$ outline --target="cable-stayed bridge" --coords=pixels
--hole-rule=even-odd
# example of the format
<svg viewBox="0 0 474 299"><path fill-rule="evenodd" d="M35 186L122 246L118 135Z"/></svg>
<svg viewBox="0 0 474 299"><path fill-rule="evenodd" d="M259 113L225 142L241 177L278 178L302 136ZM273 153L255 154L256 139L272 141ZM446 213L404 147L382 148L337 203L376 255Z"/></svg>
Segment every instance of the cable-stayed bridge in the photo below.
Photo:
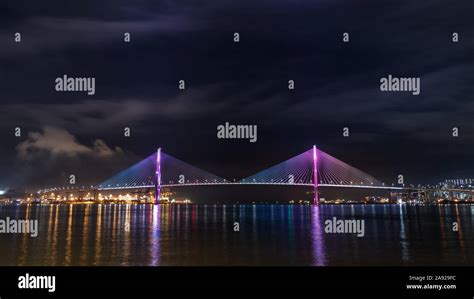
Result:
<svg viewBox="0 0 474 299"><path fill-rule="evenodd" d="M312 148L298 155L239 181L230 181L189 164L163 152L160 148L153 154L129 168L124 170L96 186L100 190L107 190L149 188L154 188L156 201L160 201L161 187L197 186L202 185L249 185L253 184L266 185L290 185L314 187L314 202L318 204L318 187L325 187L363 188L384 189L404 189L400 187L388 186L371 176L328 154L313 146Z"/></svg>

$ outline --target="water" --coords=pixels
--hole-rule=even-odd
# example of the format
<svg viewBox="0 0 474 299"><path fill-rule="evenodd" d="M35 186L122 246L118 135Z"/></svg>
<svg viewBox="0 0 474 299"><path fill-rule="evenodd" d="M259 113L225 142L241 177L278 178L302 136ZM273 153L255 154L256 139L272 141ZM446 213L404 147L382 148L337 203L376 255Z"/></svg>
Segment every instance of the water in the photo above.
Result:
<svg viewBox="0 0 474 299"><path fill-rule="evenodd" d="M320 207L295 205L124 205L0 205L0 219L37 219L39 223L39 237L33 238L25 234L0 234L0 265L157 265L174 266L211 265L295 265L313 266L368 265L474 265L473 205L427 205L423 206L399 205L329 205ZM365 220L365 236L360 238L351 234L325 234L324 221L331 218ZM234 221L240 222L240 232L234 232ZM458 224L458 232L452 230L455 220Z"/></svg>

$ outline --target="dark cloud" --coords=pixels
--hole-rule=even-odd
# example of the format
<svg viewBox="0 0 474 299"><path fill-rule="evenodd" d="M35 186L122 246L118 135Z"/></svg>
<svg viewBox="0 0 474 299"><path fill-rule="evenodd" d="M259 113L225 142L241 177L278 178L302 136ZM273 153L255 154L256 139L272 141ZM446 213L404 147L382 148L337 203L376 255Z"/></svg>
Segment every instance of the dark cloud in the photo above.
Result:
<svg viewBox="0 0 474 299"><path fill-rule="evenodd" d="M28 125L42 126L47 125L65 128L77 132L89 134L96 133L108 133L124 126L133 126L144 120L161 119L171 119L180 120L204 117L210 112L218 112L227 107L228 103L218 101L216 93L212 89L202 90L195 90L191 89L168 98L162 98L154 100L144 99L102 100L85 99L70 103L38 104L8 104L0 106L0 110L5 116L2 122L11 126Z"/></svg>
<svg viewBox="0 0 474 299"><path fill-rule="evenodd" d="M14 176L23 183L27 183L29 188L34 187L46 187L52 184L56 186L69 186L69 175L74 175L77 179L77 185L84 185L95 184L97 180L104 179L102 171L112 172L116 172L137 159L134 155L121 149L120 147L111 148L102 140L96 138L90 146L79 143L75 136L62 129L51 127L44 127L43 132L33 132L29 133L27 139L16 146L17 156L18 158L16 163Z"/></svg>
<svg viewBox="0 0 474 299"><path fill-rule="evenodd" d="M17 145L18 156L22 159L27 160L33 159L36 154L41 151L54 157L59 156L74 157L83 156L93 156L99 158L105 158L110 157L116 154L123 154L122 150L118 147L114 150L110 149L102 140L97 139L91 147L78 143L74 136L65 130L46 126L43 131L43 133L37 132L29 133L28 138L24 141Z"/></svg>

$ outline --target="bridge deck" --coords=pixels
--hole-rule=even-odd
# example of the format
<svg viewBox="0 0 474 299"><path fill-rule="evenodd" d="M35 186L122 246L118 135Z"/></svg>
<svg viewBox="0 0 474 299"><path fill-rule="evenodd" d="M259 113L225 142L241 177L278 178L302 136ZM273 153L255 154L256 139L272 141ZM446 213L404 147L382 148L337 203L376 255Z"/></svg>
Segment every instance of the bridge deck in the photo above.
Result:
<svg viewBox="0 0 474 299"><path fill-rule="evenodd" d="M265 185L288 186L297 186L314 187L314 184L302 183L277 183L269 182L271 183L261 182L199 182L194 183L185 183L181 184L177 183L167 184L162 184L161 187L176 187L199 186L210 186L233 185ZM377 186L355 185L356 184L350 185L324 184L318 184L318 187L331 187L350 188L373 189L381 189L402 190L408 188L389 186ZM151 185L135 186L130 186L104 187L97 188L100 190L108 190L131 189L150 188L154 188L156 185Z"/></svg>

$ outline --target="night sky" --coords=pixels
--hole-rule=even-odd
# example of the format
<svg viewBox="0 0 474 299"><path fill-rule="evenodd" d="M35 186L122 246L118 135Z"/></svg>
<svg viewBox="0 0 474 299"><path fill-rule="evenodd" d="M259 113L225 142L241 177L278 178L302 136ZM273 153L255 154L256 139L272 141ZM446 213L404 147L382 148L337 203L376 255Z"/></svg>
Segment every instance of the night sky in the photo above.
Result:
<svg viewBox="0 0 474 299"><path fill-rule="evenodd" d="M378 0L168 1L16 1L0 2L0 134L0 187L66 185L69 174L76 174L79 185L97 183L151 154L160 146L168 154L228 179L239 179L307 150L314 144L324 151L386 182L395 182L397 174L403 174L407 184L434 183L445 179L473 177L474 135L474 4L472 0L382 1ZM380 92L379 79L389 75L421 78L421 94ZM216 139L216 127L224 123L258 125L258 141ZM96 95L90 96L83 92L56 92L54 80L65 74L72 77L96 77ZM350 43L342 43L343 32L350 32ZM178 80L186 80L186 90L178 90ZM14 127L22 127L22 137L14 137ZM131 43L124 43L124 32L131 32ZM452 43L452 32L459 32L459 43ZM14 43L15 32L23 34L21 43ZM343 126L350 128L350 137L342 137ZM459 127L459 138L452 137L452 127ZM295 80L295 90L288 90L288 80ZM131 127L131 137L124 137L124 127ZM240 34L240 43L233 42L235 31Z"/></svg>

